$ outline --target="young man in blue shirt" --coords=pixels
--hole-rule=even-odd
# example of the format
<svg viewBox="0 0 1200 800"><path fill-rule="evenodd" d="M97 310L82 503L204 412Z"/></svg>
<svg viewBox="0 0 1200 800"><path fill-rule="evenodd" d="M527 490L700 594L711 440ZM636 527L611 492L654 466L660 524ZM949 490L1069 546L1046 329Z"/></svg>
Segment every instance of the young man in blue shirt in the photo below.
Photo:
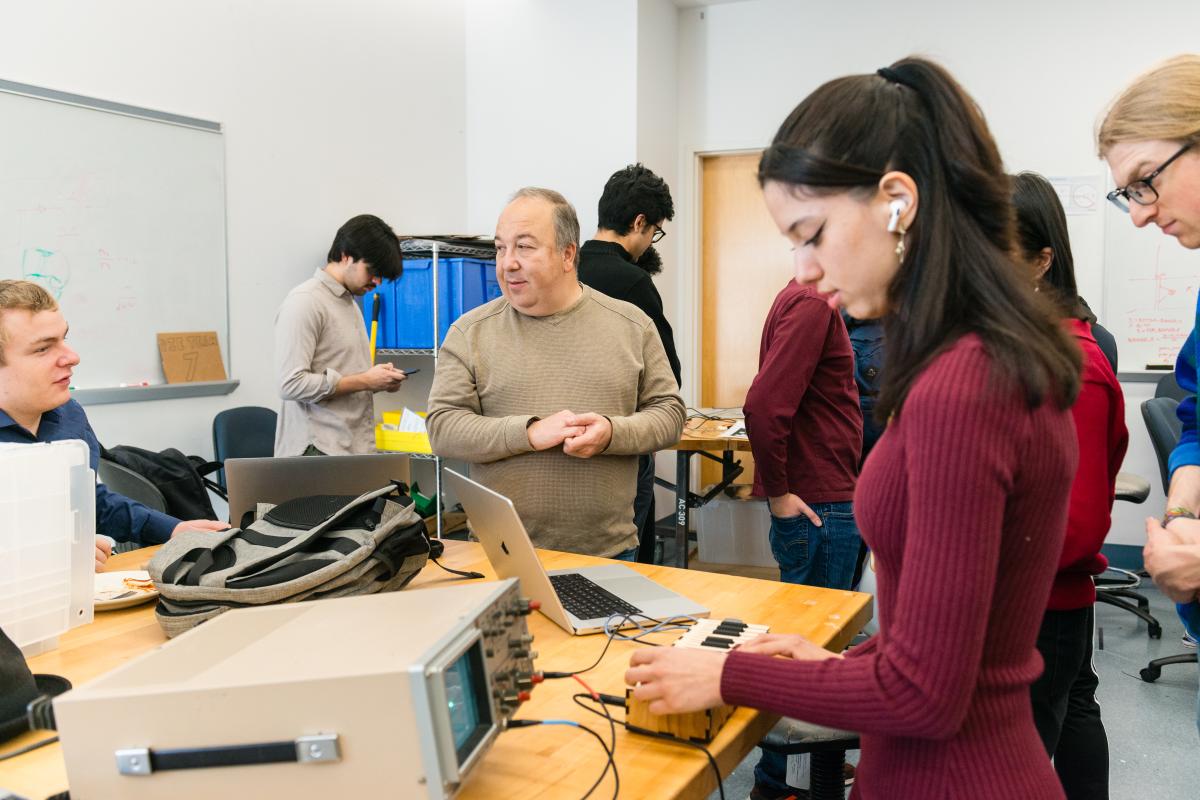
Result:
<svg viewBox="0 0 1200 800"><path fill-rule="evenodd" d="M0 282L0 443L34 443L78 439L88 443L92 470L98 467L100 446L82 407L70 397L69 388L74 367L79 363L79 356L65 343L68 326L53 297L39 285L26 281L4 280ZM182 529L224 530L227 524L208 520L181 521L115 493L98 483L96 489L96 512L97 532L117 541L136 542L145 545L159 544ZM100 571L110 552L109 540L97 535L95 564Z"/></svg>

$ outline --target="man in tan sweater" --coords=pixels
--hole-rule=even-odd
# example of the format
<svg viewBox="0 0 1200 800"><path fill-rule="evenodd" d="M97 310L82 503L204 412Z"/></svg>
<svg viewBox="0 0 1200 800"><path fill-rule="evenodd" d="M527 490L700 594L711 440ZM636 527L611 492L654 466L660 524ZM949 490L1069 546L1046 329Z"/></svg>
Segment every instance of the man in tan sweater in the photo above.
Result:
<svg viewBox="0 0 1200 800"><path fill-rule="evenodd" d="M496 231L497 273L503 296L462 316L452 325L442 347L429 403L428 428L436 454L473 463L473 477L511 499L537 547L634 560L637 542L632 510L638 455L669 447L679 440L686 413L655 325L640 309L580 285L576 275L579 227L574 209L558 192L529 187L518 192L501 214Z"/></svg>

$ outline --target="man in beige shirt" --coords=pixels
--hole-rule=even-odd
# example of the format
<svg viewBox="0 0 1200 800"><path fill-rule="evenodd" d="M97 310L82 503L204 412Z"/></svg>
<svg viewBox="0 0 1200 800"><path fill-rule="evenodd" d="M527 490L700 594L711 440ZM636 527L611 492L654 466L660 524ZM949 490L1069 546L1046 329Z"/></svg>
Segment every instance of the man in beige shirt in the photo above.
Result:
<svg viewBox="0 0 1200 800"><path fill-rule="evenodd" d="M350 219L338 230L324 267L288 294L278 312L275 323L275 357L281 403L274 452L275 456L364 454L375 452L373 392L397 390L406 375L389 363L372 365L363 316L355 300L386 279L398 279L402 272L402 258L398 239L390 227L376 216L362 215Z"/></svg>
<svg viewBox="0 0 1200 800"><path fill-rule="evenodd" d="M435 454L473 463L472 477L512 499L536 546L633 560L637 544L632 508L638 455L669 447L680 438L685 414L672 371L654 323L640 309L580 285L575 271L580 227L574 210L558 192L529 187L518 192L501 214L496 231L497 273L503 296L462 316L451 327L442 346L429 403L428 427Z"/></svg>

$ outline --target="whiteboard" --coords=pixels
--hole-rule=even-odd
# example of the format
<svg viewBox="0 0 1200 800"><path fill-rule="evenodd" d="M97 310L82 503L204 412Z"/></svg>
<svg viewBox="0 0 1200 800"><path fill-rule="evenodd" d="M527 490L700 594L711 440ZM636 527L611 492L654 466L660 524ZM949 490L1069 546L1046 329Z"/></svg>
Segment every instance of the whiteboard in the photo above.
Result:
<svg viewBox="0 0 1200 800"><path fill-rule="evenodd" d="M55 295L70 326L69 341L82 358L73 378L76 388L85 390L164 381L156 338L158 332L216 330L228 373L229 358L223 137L219 124L0 81L0 130L4 131L0 153L0 278L33 279Z"/></svg>
<svg viewBox="0 0 1200 800"><path fill-rule="evenodd" d="M1187 250L1173 237L1164 234L1153 223L1143 229L1136 228L1128 215L1105 202L1104 249L1105 286L1103 321L1117 340L1122 372L1147 372L1153 366L1172 366L1196 320L1197 293L1200 288L1200 252Z"/></svg>

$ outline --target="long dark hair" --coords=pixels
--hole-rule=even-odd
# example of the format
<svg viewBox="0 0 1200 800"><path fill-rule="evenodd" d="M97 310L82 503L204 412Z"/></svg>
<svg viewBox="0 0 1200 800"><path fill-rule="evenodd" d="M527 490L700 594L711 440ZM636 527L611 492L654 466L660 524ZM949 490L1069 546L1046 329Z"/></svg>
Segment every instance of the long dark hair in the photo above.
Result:
<svg viewBox="0 0 1200 800"><path fill-rule="evenodd" d="M920 207L906 238L906 255L888 290L890 312L885 321L885 370L876 413L882 419L899 412L912 384L931 359L967 332L979 335L1002 375L1020 385L1031 408L1049 398L1065 409L1078 394L1081 357L1050 306L1033 292L1032 282L1020 275L1011 255L1013 216L1008 183L996 145L976 104L942 67L921 58L906 58L875 74L848 76L830 81L813 92L788 116L760 161L759 183L775 181L812 192L854 192L871 197L887 170L909 174L918 186Z"/></svg>
<svg viewBox="0 0 1200 800"><path fill-rule="evenodd" d="M1040 280L1041 287L1058 307L1063 316L1093 322L1095 318L1079 298L1065 212L1057 193L1047 179L1038 173L1025 171L1012 177L1012 199L1016 214L1016 241L1025 260L1034 261L1046 247L1052 254L1050 266Z"/></svg>

